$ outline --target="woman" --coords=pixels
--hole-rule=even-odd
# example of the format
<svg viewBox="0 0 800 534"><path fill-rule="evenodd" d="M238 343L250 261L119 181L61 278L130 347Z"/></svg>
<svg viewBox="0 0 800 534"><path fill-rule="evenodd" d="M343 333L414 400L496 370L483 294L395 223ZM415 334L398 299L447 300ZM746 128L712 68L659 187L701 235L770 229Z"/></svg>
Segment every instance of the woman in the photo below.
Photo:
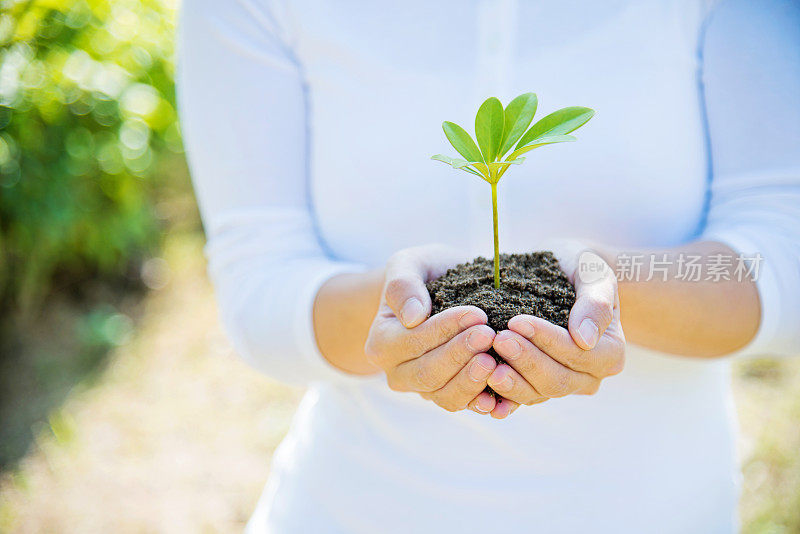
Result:
<svg viewBox="0 0 800 534"><path fill-rule="evenodd" d="M618 0L614 1L413 0L405 2L240 0L228 3L184 1L178 88L186 143L208 238L207 253L225 324L239 352L258 369L280 380L309 386L291 429L275 456L270 480L248 528L252 532L484 532L488 531L729 532L736 530L736 474L729 377L731 355L793 355L800 349L800 149L800 8L789 1ZM460 260L492 250L488 187L427 160L447 146L438 124L445 119L467 124L485 96L508 98L533 90L539 94L541 114L569 105L588 105L599 112L579 133L580 143L543 148L500 184L500 242L504 251L532 251L555 237L582 244L559 247L560 260L579 291L567 331L531 317L514 318L506 331L493 332L479 309L464 306L429 317L430 300L422 282ZM590 284L576 276L577 250L589 247L618 273ZM686 278L686 266L695 255L706 268L698 282ZM492 345L510 364L497 366L485 352ZM499 403L481 391L488 384L506 399ZM737 276L733 267L743 257L748 276ZM642 276L629 276L638 256Z"/></svg>

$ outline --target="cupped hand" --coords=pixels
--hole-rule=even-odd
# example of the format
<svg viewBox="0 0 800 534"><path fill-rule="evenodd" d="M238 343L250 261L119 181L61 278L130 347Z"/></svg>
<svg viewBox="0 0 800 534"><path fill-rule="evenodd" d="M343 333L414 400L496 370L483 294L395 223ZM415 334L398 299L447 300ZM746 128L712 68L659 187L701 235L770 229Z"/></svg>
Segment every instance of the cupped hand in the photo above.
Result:
<svg viewBox="0 0 800 534"><path fill-rule="evenodd" d="M570 312L567 330L543 319L527 315L516 316L508 322L508 329L497 333L493 345L496 351L508 363L498 365L488 379L488 384L504 399L498 403L490 414L496 418L505 418L522 404L530 405L540 403L552 398L575 394L596 394L603 379L621 372L624 367L626 342L620 321L619 299L616 279L612 270L598 255L570 242L552 247L566 275L576 289L576 301Z"/></svg>
<svg viewBox="0 0 800 534"><path fill-rule="evenodd" d="M491 413L495 408L495 399L484 391L489 377L496 368L496 362L487 352L495 339L495 332L486 324L488 320L485 312L474 306L461 306L448 309L429 317L432 303L424 282L442 275L449 268L464 259L453 249L438 244L405 249L392 256L386 265L384 286L380 306L371 327L365 347L365 352L370 362L385 371L389 387L395 391L416 392L448 411L458 411L468 408L479 413Z"/></svg>

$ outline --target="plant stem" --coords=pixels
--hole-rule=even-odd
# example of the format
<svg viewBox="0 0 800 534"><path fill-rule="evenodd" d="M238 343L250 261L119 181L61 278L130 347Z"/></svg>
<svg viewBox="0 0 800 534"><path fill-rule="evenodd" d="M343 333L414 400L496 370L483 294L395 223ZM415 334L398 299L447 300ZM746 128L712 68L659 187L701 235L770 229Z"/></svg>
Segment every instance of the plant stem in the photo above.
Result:
<svg viewBox="0 0 800 534"><path fill-rule="evenodd" d="M498 223L497 194L497 182L491 183L492 195L493 220L494 240L494 285L495 289L499 289L500 284L499 273L499 246Z"/></svg>

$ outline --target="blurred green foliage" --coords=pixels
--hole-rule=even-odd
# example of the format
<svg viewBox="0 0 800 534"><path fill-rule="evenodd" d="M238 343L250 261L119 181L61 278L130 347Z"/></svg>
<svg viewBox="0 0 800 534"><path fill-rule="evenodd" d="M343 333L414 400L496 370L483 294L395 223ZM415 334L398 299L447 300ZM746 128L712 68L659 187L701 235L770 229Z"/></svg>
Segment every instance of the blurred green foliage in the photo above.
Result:
<svg viewBox="0 0 800 534"><path fill-rule="evenodd" d="M182 160L182 150L175 108L173 84L173 52L175 5L168 0L0 0L0 225L0 309L34 310L51 290L54 279L70 281L124 274L134 262L156 249L160 222L155 206L161 190L172 177L164 169L165 160Z"/></svg>

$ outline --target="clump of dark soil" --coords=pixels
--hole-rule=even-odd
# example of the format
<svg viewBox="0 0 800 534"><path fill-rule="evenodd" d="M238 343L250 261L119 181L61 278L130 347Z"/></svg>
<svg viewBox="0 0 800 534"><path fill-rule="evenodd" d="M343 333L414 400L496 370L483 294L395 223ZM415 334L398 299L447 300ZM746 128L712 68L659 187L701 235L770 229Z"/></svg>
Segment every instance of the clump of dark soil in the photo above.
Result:
<svg viewBox="0 0 800 534"><path fill-rule="evenodd" d="M493 261L479 256L470 263L460 264L450 269L441 277L426 284L431 296L434 314L448 308L463 305L474 305L485 311L488 317L488 325L496 331L505 329L510 318L522 314L534 315L566 328L570 310L576 298L574 289L551 252L545 251L523 254L500 254L500 289L495 289L493 283Z"/></svg>
<svg viewBox="0 0 800 534"><path fill-rule="evenodd" d="M540 317L562 327L567 328L569 313L576 299L574 288L561 269L557 260L550 250L523 254L500 254L500 289L494 289L492 260L479 257L469 263L460 264L448 270L443 276L426 284L432 300L432 315L448 308L463 305L473 305L485 311L488 317L488 325L497 332L507 328L508 320L517 315L526 314ZM499 362L503 361L493 349L488 352Z"/></svg>

